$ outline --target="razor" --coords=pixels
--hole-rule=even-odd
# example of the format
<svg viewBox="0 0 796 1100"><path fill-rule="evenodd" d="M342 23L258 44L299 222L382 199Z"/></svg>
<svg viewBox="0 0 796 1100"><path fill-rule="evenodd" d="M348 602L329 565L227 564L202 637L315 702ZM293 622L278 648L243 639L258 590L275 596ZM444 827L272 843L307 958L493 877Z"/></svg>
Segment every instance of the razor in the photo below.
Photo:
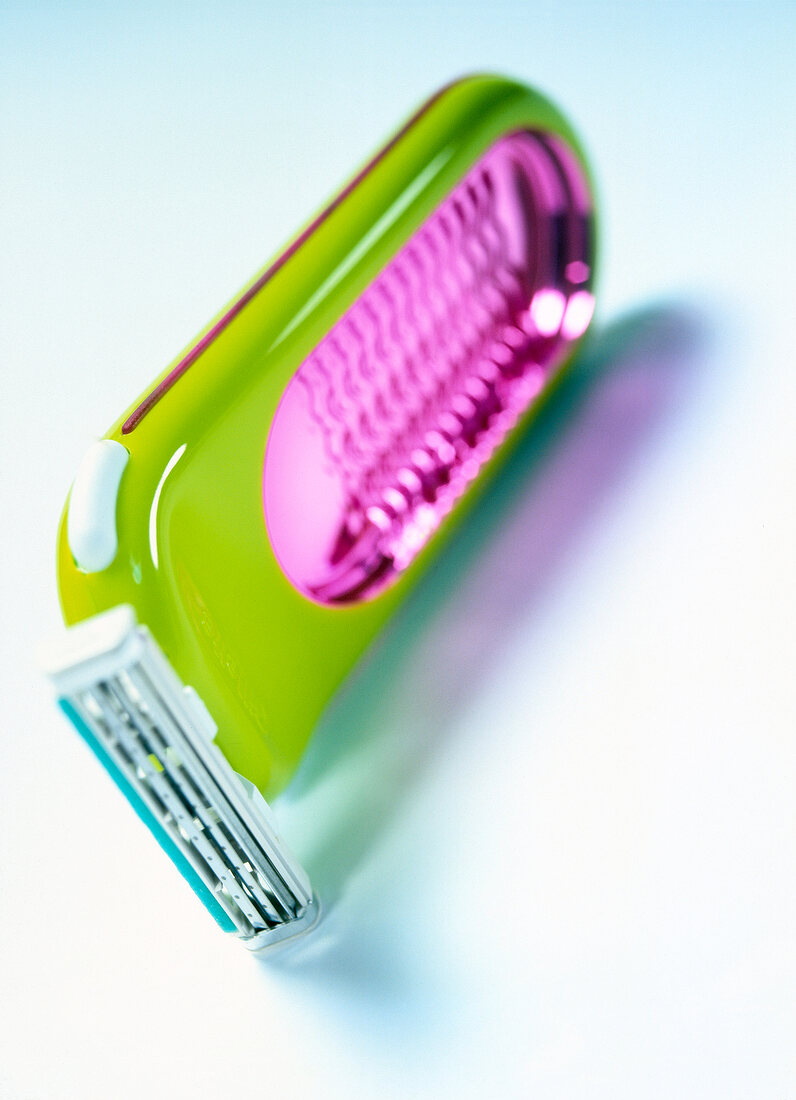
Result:
<svg viewBox="0 0 796 1100"><path fill-rule="evenodd" d="M557 107L522 83L480 75L447 86L419 109L286 248L247 285L85 455L69 494L58 536L58 584L66 631L46 645L43 660L63 710L222 929L258 950L312 929L320 910L307 875L282 838L267 802L287 786L327 703L448 542L574 354L593 314L594 240L592 186L579 142Z"/></svg>

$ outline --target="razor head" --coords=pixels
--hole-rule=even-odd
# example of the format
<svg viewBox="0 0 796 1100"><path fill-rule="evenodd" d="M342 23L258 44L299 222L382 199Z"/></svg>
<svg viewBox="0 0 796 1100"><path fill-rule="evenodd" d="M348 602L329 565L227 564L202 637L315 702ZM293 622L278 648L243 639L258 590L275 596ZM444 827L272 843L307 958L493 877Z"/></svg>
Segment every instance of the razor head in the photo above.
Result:
<svg viewBox="0 0 796 1100"><path fill-rule="evenodd" d="M235 772L213 742L217 727L195 690L183 685L149 632L137 623L132 607L120 606L74 626L41 653L42 662L54 683L61 708L98 757L220 926L238 936L252 949L266 948L313 927L320 912L305 872L277 834L270 810L254 786Z"/></svg>
<svg viewBox="0 0 796 1100"><path fill-rule="evenodd" d="M349 603L374 596L408 566L588 326L593 307L591 201L578 163L561 139L521 131L500 139L484 154L299 367L278 408L270 434L264 472L264 510L273 547L287 576L305 595L323 604Z"/></svg>

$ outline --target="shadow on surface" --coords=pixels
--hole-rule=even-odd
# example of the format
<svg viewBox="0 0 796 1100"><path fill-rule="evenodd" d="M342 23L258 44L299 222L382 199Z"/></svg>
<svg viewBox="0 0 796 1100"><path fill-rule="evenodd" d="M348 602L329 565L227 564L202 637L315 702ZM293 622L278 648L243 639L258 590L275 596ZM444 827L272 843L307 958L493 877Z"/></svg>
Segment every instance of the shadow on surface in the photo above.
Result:
<svg viewBox="0 0 796 1100"><path fill-rule="evenodd" d="M441 747L479 682L511 645L515 629L554 593L557 579L610 493L614 492L655 430L682 405L692 381L704 328L693 311L664 305L640 309L595 333L592 341L528 429L503 469L333 704L317 730L296 779L279 803L279 817L307 868L326 909L325 921L309 940L268 959L269 968L295 972L367 995L369 989L384 1007L387 997L405 998L410 993L394 905L410 891L393 886L371 857L383 842L403 801ZM422 873L414 849L405 866L414 893ZM353 921L344 901L354 881L356 888Z"/></svg>

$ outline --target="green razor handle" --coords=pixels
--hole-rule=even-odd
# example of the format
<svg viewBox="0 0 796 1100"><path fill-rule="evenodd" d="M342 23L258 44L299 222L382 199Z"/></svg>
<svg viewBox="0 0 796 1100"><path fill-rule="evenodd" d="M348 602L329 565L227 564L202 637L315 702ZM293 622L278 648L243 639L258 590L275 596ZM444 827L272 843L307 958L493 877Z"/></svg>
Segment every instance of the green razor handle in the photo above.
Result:
<svg viewBox="0 0 796 1100"><path fill-rule="evenodd" d="M544 393L570 362L592 316L595 247L592 187L580 145L565 119L547 99L521 84L489 75L451 83L423 105L311 222L211 323L86 455L67 501L58 536L58 589L68 630L44 657L63 708L222 927L259 949L312 927L319 911L306 875L284 845L265 803L290 782L324 707L430 564L502 462Z"/></svg>

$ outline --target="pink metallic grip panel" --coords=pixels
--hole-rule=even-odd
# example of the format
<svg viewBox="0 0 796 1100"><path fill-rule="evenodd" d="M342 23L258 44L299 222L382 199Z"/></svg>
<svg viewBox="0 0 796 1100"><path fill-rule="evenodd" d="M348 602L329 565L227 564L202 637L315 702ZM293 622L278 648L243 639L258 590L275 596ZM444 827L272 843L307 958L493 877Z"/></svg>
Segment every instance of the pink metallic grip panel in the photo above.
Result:
<svg viewBox="0 0 796 1100"><path fill-rule="evenodd" d="M341 604L372 597L407 567L588 326L591 316L591 200L575 157L559 139L523 132L505 137L492 146L299 367L277 410L267 447L263 484L266 523L275 552L290 581L309 598L324 604Z"/></svg>

